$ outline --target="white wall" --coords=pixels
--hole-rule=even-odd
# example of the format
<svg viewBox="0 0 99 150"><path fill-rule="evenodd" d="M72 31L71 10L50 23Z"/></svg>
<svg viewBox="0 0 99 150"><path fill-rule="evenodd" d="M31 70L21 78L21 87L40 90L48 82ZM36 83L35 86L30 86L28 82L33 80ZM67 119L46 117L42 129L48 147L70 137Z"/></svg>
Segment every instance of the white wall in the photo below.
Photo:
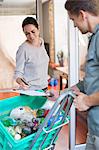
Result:
<svg viewBox="0 0 99 150"><path fill-rule="evenodd" d="M66 9L65 10L64 5L66 1L67 0L54 0L54 21L55 37L54 35L55 39L55 62L58 62L57 56L57 52L60 50L62 50L64 53L65 59L63 60L67 60L66 59L68 60L68 27L67 28L68 24L67 26L68 15ZM79 50L80 64L83 64L85 60L85 58L87 51L88 38L87 35L82 35L79 31ZM67 61L66 62L67 64Z"/></svg>
<svg viewBox="0 0 99 150"><path fill-rule="evenodd" d="M54 0L54 21L55 37L55 61L58 62L57 57L57 52L61 50L64 52L65 57L67 57L68 53L68 42L67 38L68 40L67 33L68 35L67 28L67 13L64 7L64 5L66 1L67 0Z"/></svg>
<svg viewBox="0 0 99 150"><path fill-rule="evenodd" d="M88 34L82 34L80 31L79 34L79 64L82 69L85 69L83 67L85 66L83 66L86 60L87 51L88 43L89 39L88 41Z"/></svg>
<svg viewBox="0 0 99 150"><path fill-rule="evenodd" d="M50 39L49 34L49 10L48 6L49 8L48 4L50 3L46 2L43 4L43 36L44 40L46 43L50 43L50 40L49 37Z"/></svg>

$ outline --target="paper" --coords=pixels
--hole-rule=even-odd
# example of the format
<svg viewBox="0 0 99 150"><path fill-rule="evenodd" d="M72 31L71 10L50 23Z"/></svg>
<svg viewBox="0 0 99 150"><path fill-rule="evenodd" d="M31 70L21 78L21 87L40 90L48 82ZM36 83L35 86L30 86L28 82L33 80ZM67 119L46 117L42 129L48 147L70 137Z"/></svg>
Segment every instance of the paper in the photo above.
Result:
<svg viewBox="0 0 99 150"><path fill-rule="evenodd" d="M44 92L37 91L31 90L14 90L16 91L12 91L14 92L27 95L32 96L47 96L49 95Z"/></svg>
<svg viewBox="0 0 99 150"><path fill-rule="evenodd" d="M0 91L1 92L3 93L8 92L13 92L27 95L32 96L50 96L50 93L46 93L42 91L29 90L25 90L17 89L18 90L10 89L3 89L1 90Z"/></svg>
<svg viewBox="0 0 99 150"><path fill-rule="evenodd" d="M2 93L13 92L15 90L11 89L0 89L0 93Z"/></svg>

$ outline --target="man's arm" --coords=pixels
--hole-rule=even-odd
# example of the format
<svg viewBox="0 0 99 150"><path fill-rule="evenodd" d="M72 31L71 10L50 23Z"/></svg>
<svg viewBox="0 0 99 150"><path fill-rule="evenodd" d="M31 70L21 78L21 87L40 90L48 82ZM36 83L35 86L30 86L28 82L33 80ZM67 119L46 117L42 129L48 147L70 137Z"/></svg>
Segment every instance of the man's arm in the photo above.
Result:
<svg viewBox="0 0 99 150"><path fill-rule="evenodd" d="M95 92L97 93L93 93L93 94L89 96L88 104L91 108L91 106L95 106L99 105L99 92ZM89 102L89 100L90 100L90 101Z"/></svg>
<svg viewBox="0 0 99 150"><path fill-rule="evenodd" d="M94 106L98 106L99 104L99 92L94 93L90 95L89 96L83 93L77 91L77 93L75 90L75 94L78 96L74 99L74 104L76 108L80 111L85 111L89 109L90 107Z"/></svg>

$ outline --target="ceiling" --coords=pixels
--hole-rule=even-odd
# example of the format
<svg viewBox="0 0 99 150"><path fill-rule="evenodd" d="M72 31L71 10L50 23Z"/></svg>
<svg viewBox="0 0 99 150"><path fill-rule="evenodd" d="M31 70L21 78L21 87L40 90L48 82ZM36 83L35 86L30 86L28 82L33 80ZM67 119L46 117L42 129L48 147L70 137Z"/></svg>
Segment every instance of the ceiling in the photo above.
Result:
<svg viewBox="0 0 99 150"><path fill-rule="evenodd" d="M0 3L1 7L25 7L30 6L34 4L36 0L0 0Z"/></svg>
<svg viewBox="0 0 99 150"><path fill-rule="evenodd" d="M28 14L26 15L31 14L36 14L36 0L0 0L0 15L18 15L21 14L19 15L25 14L23 15ZM48 0L42 0L42 3L46 2Z"/></svg>

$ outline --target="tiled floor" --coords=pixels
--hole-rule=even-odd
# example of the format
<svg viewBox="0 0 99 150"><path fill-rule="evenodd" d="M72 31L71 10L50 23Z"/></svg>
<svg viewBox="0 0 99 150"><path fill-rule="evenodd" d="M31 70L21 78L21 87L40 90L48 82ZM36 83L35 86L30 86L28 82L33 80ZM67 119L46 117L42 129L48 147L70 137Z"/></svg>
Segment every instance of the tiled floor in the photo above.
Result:
<svg viewBox="0 0 99 150"><path fill-rule="evenodd" d="M77 117L76 133L76 144L81 144L85 143L86 139L87 129L86 121L84 120L82 119L84 118L79 117L79 114ZM69 148L69 125L65 125L62 129L60 133L59 132L59 137L56 143L55 150L68 150Z"/></svg>
<svg viewBox="0 0 99 150"><path fill-rule="evenodd" d="M2 93L0 91L0 100L7 98L8 98L19 95L18 93L9 92L8 94L8 92Z"/></svg>

